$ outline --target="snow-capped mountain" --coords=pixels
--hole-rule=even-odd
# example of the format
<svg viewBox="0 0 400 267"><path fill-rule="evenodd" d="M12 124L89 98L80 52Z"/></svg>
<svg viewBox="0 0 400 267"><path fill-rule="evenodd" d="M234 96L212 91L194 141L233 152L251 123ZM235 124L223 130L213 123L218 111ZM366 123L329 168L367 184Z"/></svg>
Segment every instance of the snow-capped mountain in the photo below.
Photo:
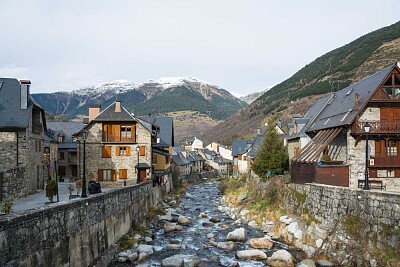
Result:
<svg viewBox="0 0 400 267"><path fill-rule="evenodd" d="M134 83L124 80L118 80L106 82L96 85L68 92L60 92L45 94L35 94L34 97L42 106L46 111L55 115L63 115L69 117L81 114L87 114L88 105L99 104L104 107L111 103L116 99L120 99L122 103L128 110L140 115L165 113L186 110L191 110L206 114L215 119L223 119L231 115L243 107L247 106L247 104L235 97L227 91L208 82L202 81L193 77L167 77L140 83Z"/></svg>

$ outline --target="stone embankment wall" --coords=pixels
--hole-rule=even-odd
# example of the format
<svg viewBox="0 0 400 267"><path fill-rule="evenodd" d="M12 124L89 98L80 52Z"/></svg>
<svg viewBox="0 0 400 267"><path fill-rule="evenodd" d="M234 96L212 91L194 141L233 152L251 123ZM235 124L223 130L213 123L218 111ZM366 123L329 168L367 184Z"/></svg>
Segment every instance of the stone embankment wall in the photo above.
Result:
<svg viewBox="0 0 400 267"><path fill-rule="evenodd" d="M29 184L25 183L26 176L25 173L25 168L21 167L20 168L16 168L4 170L0 170L0 201L8 198L19 197L24 195L31 190Z"/></svg>
<svg viewBox="0 0 400 267"><path fill-rule="evenodd" d="M152 182L142 184L116 189L105 194L94 195L84 199L75 199L66 204L54 204L50 207L21 215L9 215L0 217L0 266L88 266L114 245L129 229L133 224L141 222L150 207L157 204L161 199L161 187L153 187Z"/></svg>
<svg viewBox="0 0 400 267"><path fill-rule="evenodd" d="M288 184L285 196L285 205L286 209L297 214L306 214L318 221L322 223L333 225L339 222L342 226L355 234L366 238L369 245L381 249L389 248L400 253L400 249L398 245L400 242L400 193L396 193L376 191L367 191L342 187L318 185L309 184L309 185Z"/></svg>

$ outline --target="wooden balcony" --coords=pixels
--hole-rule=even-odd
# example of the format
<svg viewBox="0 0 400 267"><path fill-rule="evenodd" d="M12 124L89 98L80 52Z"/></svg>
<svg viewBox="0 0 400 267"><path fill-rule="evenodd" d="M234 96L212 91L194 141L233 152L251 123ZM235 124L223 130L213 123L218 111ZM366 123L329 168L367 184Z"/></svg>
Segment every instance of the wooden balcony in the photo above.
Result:
<svg viewBox="0 0 400 267"><path fill-rule="evenodd" d="M102 142L119 143L132 143L136 142L135 137L136 136L126 137L120 135L110 134L103 134L102 137Z"/></svg>
<svg viewBox="0 0 400 267"><path fill-rule="evenodd" d="M390 120L383 120L385 121L380 121L368 122L371 126L369 134L400 134L400 121L398 120L388 121ZM352 126L352 134L365 134L364 127L365 122L361 122L357 121Z"/></svg>
<svg viewBox="0 0 400 267"><path fill-rule="evenodd" d="M370 159L373 160L374 164L372 165L370 162L370 167L400 167L400 157L398 156L394 156L376 157L371 156Z"/></svg>

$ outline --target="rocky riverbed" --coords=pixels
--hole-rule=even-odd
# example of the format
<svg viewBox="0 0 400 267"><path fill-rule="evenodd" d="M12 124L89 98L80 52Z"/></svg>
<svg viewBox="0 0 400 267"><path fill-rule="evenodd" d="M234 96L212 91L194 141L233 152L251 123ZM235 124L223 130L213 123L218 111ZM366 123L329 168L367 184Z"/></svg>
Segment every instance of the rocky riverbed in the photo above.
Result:
<svg viewBox="0 0 400 267"><path fill-rule="evenodd" d="M228 209L221 201L222 197L219 190L219 184L216 180L199 184L190 185L186 194L181 197L179 206L173 199L167 199L162 205L166 212L164 216L159 216L159 220L151 224L145 236L135 236L138 242L129 250L118 252L111 266L239 266L294 266L302 261L306 257L305 253L295 249L264 233L257 225L238 220L229 215ZM314 261L303 261L300 266L315 266Z"/></svg>

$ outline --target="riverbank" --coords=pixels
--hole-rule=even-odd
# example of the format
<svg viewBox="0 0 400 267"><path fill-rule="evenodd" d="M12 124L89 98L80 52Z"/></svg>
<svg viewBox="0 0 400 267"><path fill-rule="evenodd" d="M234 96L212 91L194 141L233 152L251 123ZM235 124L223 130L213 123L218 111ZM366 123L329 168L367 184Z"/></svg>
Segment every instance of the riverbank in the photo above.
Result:
<svg viewBox="0 0 400 267"><path fill-rule="evenodd" d="M282 179L278 177L271 179L268 183L249 177L242 177L238 179L229 179L225 181L223 202L228 206L224 211L232 218L255 227L261 228L263 232L306 252L307 256L316 261L322 259L332 261L337 266L399 266L399 258L400 252L397 244L400 236L399 226L395 223L400 214L396 212L400 203L398 196L389 194L384 195L380 192L365 192L346 188L297 185L290 184L286 185ZM358 217L363 210L364 214L362 218ZM376 210L380 211L380 216L376 216Z"/></svg>
<svg viewBox="0 0 400 267"><path fill-rule="evenodd" d="M222 196L218 180L207 180L201 183L188 185L187 192L183 194L179 200L171 198L164 198L162 205L163 214L158 214L157 219L149 224L143 233L132 233L130 244L115 255L114 260L110 266L226 266L267 266L267 261L269 266L294 266L304 258L305 254L271 238L258 229L234 220L221 211L227 206L221 205Z"/></svg>

